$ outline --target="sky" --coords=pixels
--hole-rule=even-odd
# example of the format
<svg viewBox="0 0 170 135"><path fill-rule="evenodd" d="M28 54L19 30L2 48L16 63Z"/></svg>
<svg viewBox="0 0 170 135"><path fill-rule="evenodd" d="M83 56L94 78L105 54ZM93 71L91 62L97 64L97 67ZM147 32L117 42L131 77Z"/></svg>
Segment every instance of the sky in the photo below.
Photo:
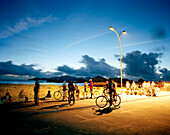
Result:
<svg viewBox="0 0 170 135"><path fill-rule="evenodd" d="M112 77L120 77L120 50L118 37L114 32L109 30L110 25L116 30L118 34L125 30L126 30L126 34L120 34L123 69L123 78L137 80L140 78L157 81L161 80L170 81L170 64L169 60L170 56L170 0L84 0L0 0L0 79L22 79L24 80L35 77L49 77L67 75L82 77L88 76L93 77L98 75L109 78Z"/></svg>

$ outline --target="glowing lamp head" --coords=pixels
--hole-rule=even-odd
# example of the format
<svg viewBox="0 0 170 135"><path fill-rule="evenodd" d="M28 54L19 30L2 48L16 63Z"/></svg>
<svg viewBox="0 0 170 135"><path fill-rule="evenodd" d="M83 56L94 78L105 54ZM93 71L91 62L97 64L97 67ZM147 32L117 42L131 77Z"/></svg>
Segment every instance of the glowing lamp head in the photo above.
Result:
<svg viewBox="0 0 170 135"><path fill-rule="evenodd" d="M124 34L126 34L126 31L121 32Z"/></svg>
<svg viewBox="0 0 170 135"><path fill-rule="evenodd" d="M109 27L110 30L113 31L114 31L114 28L113 27Z"/></svg>

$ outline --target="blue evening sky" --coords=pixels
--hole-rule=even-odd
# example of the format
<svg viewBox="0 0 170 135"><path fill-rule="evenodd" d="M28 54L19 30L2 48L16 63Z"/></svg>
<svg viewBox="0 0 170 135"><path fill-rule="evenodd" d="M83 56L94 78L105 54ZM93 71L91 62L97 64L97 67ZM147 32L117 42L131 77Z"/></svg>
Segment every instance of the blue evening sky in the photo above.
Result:
<svg viewBox="0 0 170 135"><path fill-rule="evenodd" d="M86 55L98 61L104 57L106 63L117 68L120 66L118 61L119 49L119 42L115 33L109 30L109 27L112 26L119 33L126 29L127 33L121 35L122 51L122 56L126 56L126 54L136 50L148 54L152 52L155 53L162 53L163 55L157 59L161 62L155 66L170 69L170 64L169 60L170 56L170 0L0 0L0 62L12 61L13 65L32 65L33 63L35 69L40 69L43 71L56 72L57 67L66 65L74 69L78 69L85 66L82 62L82 56ZM123 68L127 65L123 64Z"/></svg>

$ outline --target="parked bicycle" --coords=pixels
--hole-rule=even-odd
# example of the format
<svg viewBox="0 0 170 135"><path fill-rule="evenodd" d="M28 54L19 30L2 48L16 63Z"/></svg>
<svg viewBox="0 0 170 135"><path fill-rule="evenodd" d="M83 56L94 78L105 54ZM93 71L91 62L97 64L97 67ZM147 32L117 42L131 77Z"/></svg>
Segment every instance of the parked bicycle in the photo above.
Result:
<svg viewBox="0 0 170 135"><path fill-rule="evenodd" d="M103 94L102 95L97 97L95 103L96 101L96 105L100 108L105 108L103 107L107 106L108 102L110 105L110 99L107 95L106 90L104 87ZM112 102L112 105L116 106L115 107L119 106L121 102L121 98L117 92L115 96L115 97Z"/></svg>
<svg viewBox="0 0 170 135"><path fill-rule="evenodd" d="M56 100L60 100L63 96L61 87L59 90L54 92L53 96Z"/></svg>
<svg viewBox="0 0 170 135"><path fill-rule="evenodd" d="M75 99L74 94L73 92L69 92L71 93L67 94L68 102L72 107L75 103ZM54 92L53 97L57 100L61 100L63 96L62 89L58 89L60 90Z"/></svg>
<svg viewBox="0 0 170 135"><path fill-rule="evenodd" d="M86 92L83 90L85 89L81 90L81 92L84 98L89 98L91 96L91 92L90 89L87 89ZM100 95L99 91L95 90L95 88L93 88L93 94L94 98L96 98Z"/></svg>

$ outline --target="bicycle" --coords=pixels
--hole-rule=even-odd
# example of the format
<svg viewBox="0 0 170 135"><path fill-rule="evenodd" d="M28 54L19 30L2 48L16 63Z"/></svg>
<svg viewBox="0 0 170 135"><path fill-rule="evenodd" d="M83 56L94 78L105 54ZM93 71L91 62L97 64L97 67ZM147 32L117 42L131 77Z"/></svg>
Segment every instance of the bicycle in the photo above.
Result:
<svg viewBox="0 0 170 135"><path fill-rule="evenodd" d="M103 93L102 95L97 97L95 103L96 101L96 105L100 108L104 108L109 102L110 104L110 99L108 97L106 93L106 88L105 90L104 88ZM115 97L112 102L112 105L116 106L115 107L119 106L121 102L121 98L117 92L115 95Z"/></svg>
<svg viewBox="0 0 170 135"><path fill-rule="evenodd" d="M62 92L61 87L59 90L54 92L53 97L57 100L59 100L63 97L62 94L63 96Z"/></svg>
<svg viewBox="0 0 170 135"><path fill-rule="evenodd" d="M89 88L87 88L85 93L84 89L81 90L81 92L84 98L87 98L91 96L91 92ZM100 94L99 91L95 90L95 88L93 88L93 92L94 90L93 95L96 99Z"/></svg>
<svg viewBox="0 0 170 135"><path fill-rule="evenodd" d="M71 91L68 95L67 93L68 97L68 101L71 106L73 106L75 103L75 99L73 91L72 93ZM60 88L59 90L54 92L53 96L56 100L60 100L63 96L62 91ZM71 93L71 94L70 95L70 93Z"/></svg>

